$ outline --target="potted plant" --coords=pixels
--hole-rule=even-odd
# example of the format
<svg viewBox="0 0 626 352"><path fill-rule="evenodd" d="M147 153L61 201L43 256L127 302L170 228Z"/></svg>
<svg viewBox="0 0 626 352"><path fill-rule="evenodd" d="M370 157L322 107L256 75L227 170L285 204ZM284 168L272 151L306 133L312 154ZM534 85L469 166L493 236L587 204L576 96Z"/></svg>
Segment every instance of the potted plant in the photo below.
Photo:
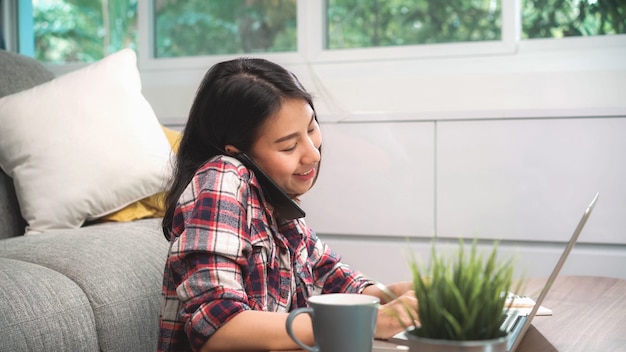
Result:
<svg viewBox="0 0 626 352"><path fill-rule="evenodd" d="M495 242L489 255L485 256L478 251L476 239L468 251L461 238L457 252L452 255L446 255L437 251L433 241L430 265L424 269L412 256L410 263L415 293L418 300L419 323L407 332L411 351L501 351L506 352L508 336L500 327L507 313L507 295L511 290L515 265L513 257L500 262L497 257L498 242Z"/></svg>

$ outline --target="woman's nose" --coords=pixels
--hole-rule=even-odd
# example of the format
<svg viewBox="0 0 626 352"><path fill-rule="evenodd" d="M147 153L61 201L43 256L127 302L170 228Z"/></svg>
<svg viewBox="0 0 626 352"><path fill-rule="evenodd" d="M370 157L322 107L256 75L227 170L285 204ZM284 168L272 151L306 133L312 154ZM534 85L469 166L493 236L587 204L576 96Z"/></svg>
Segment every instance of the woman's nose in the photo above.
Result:
<svg viewBox="0 0 626 352"><path fill-rule="evenodd" d="M302 164L311 164L319 162L321 157L320 156L320 152L319 147L311 138L308 139L309 143L306 143L306 147L302 156Z"/></svg>

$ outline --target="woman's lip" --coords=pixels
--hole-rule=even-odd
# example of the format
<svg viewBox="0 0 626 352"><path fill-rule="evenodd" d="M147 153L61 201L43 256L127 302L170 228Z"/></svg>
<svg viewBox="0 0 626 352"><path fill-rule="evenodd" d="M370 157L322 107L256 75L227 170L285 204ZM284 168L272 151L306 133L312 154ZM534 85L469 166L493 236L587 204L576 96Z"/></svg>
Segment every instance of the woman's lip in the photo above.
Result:
<svg viewBox="0 0 626 352"><path fill-rule="evenodd" d="M315 168L313 168L308 171L304 173L298 174L294 174L298 177L307 180L312 179L315 175Z"/></svg>

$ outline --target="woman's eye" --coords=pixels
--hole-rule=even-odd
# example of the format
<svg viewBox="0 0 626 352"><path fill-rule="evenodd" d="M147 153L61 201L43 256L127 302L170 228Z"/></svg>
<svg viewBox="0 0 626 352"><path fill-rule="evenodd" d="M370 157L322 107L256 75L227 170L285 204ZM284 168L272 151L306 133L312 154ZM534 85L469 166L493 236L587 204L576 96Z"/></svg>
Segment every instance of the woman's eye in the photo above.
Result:
<svg viewBox="0 0 626 352"><path fill-rule="evenodd" d="M297 144L293 146L282 150L285 152L290 152L295 150L297 145Z"/></svg>

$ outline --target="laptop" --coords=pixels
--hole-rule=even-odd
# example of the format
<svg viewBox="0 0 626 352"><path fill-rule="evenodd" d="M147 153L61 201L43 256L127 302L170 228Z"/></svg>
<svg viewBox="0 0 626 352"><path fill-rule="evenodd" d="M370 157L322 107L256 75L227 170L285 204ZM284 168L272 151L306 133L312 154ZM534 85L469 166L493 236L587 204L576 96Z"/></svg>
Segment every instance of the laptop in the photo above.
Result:
<svg viewBox="0 0 626 352"><path fill-rule="evenodd" d="M592 211L600 193L597 193L586 209L571 237L554 268L531 310L525 312L522 310L510 309L502 324L502 330L508 332L510 336L507 346L507 352L515 352L529 328L533 319L537 314L540 308L545 309L541 304L547 295L576 242ZM406 332L402 332L389 340L390 342L401 345L406 344L407 337Z"/></svg>

